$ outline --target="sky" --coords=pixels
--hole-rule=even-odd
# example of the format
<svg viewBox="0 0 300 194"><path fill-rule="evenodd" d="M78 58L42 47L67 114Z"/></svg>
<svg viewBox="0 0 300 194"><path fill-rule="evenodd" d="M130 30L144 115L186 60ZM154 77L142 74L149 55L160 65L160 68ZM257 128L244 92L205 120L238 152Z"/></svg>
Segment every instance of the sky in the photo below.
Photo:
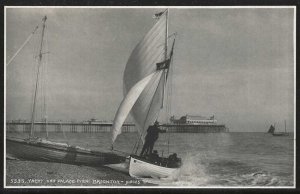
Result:
<svg viewBox="0 0 300 194"><path fill-rule="evenodd" d="M224 124L232 131L266 132L270 125L275 123L279 131L284 129L284 120L287 120L287 131L293 131L294 125L294 61L293 38L293 23L294 9L288 8L207 9L199 8L188 9L180 8L169 8L169 33L177 32L176 42L173 59L172 96L172 113L178 118L186 114L208 116L214 115L220 124ZM81 121L93 118L109 121L113 120L114 116L123 97L122 85L123 73L127 61L134 47L154 24L153 14L165 9L141 8L137 9L127 8L75 8L6 8L6 58L8 62L44 16L47 15L44 52L48 52L44 57L47 71L45 92L47 101L47 119L53 121L58 120ZM30 121L33 93L35 64L34 59L37 54L38 44L40 37L38 32L6 68L6 120L25 119Z"/></svg>

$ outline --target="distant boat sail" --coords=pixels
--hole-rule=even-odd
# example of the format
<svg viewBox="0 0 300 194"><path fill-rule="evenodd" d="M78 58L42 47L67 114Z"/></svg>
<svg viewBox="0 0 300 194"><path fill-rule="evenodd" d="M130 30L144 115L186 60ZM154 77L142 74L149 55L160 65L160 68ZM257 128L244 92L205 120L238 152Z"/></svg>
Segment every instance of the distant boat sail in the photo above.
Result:
<svg viewBox="0 0 300 194"><path fill-rule="evenodd" d="M121 127L123 124L130 111L138 130L139 138L134 147L136 149L135 154L131 154L129 158L129 164L109 165L109 167L116 169L120 169L120 166L127 166L130 176L135 177L156 177L160 178L172 176L177 172L181 165L181 159L175 154L170 155L169 158L160 157L157 155L156 161L151 160L151 155L136 156L140 140L145 144L144 140L148 127L154 123L158 118L161 110L164 106L164 98L166 85L175 42L175 37L174 39L170 53L168 53L168 9L163 12L159 13L156 17L158 20L150 30L136 46L129 57L124 73L123 80L124 98L119 107L114 119L112 130L112 148L117 137L121 132Z"/></svg>
<svg viewBox="0 0 300 194"><path fill-rule="evenodd" d="M272 132L269 132L272 126L271 124L271 126L268 132L268 133L272 133L273 136L289 136L289 134L286 130L286 121L284 121L285 128L285 132L275 132L275 124L274 127L271 129L274 129L270 131Z"/></svg>
<svg viewBox="0 0 300 194"><path fill-rule="evenodd" d="M267 133L274 133L275 129L276 128L272 125L271 125Z"/></svg>

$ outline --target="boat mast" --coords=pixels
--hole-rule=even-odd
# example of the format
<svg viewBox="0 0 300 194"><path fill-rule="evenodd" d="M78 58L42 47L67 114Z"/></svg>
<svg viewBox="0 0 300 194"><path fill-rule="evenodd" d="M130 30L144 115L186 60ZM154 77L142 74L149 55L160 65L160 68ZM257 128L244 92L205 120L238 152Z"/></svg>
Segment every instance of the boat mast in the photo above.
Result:
<svg viewBox="0 0 300 194"><path fill-rule="evenodd" d="M162 12L162 14L166 14L166 27L165 36L164 53L164 63L168 62L167 61L167 54L168 48L167 50L168 44L168 15L169 9L167 8L166 10ZM164 69L163 72L162 77L163 75L163 87L162 98L161 109L163 108L164 104L165 89L166 83L166 69ZM142 137L142 135L140 135L138 140L134 146L132 152L135 148L135 154L136 154L139 148L140 141ZM153 101L153 97L150 104L150 107ZM157 87L154 94L155 94L158 88L159 87ZM146 114L148 114L150 109L149 108L148 113ZM149 116L147 115L147 117L146 118ZM113 147L112 148L113 150Z"/></svg>
<svg viewBox="0 0 300 194"><path fill-rule="evenodd" d="M169 10L167 7L166 20L166 27L165 44L165 62L167 62L167 58L168 46L168 20ZM162 109L164 104L164 100L166 89L167 75L169 70L167 69L165 69L163 73L164 79L163 77L164 81L163 88L163 92L162 107L161 107ZM168 153L169 155L169 142L170 134L169 132L168 140L167 145L168 143L167 150L168 148ZM168 118L168 113L166 113L166 118Z"/></svg>
<svg viewBox="0 0 300 194"><path fill-rule="evenodd" d="M166 27L165 42L165 62L167 59L167 52L168 48L167 50L168 46L168 21L169 9L167 9L166 12Z"/></svg>
<svg viewBox="0 0 300 194"><path fill-rule="evenodd" d="M168 20L169 10L167 7L166 12L166 24L165 39L165 46L164 61L165 63L167 60L168 44ZM162 101L161 108L165 107L164 106L164 102L165 92L166 88L165 90L166 84L166 71L168 70L164 69L163 72L163 76L164 82L163 86Z"/></svg>
<svg viewBox="0 0 300 194"><path fill-rule="evenodd" d="M30 137L33 137L34 133L35 114L36 105L37 89L38 91L39 76L41 63L43 52L42 54L43 44L44 33L45 27L45 23L47 19L47 16L43 16L45 17L42 19L43 24L42 29L41 41L40 46L38 58L38 68L36 78L35 90L34 94L33 105L31 119Z"/></svg>

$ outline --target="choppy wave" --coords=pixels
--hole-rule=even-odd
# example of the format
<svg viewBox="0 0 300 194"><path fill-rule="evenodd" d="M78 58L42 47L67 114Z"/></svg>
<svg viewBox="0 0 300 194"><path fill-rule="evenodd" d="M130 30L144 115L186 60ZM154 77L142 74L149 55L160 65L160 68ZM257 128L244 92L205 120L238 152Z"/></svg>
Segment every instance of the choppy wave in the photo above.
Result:
<svg viewBox="0 0 300 194"><path fill-rule="evenodd" d="M210 161L206 158L205 154L196 154L198 155L187 154L183 159L183 166L181 167L179 175L176 177L169 177L171 178L156 180L158 179L143 179L143 181L154 184L157 184L161 186L189 186L212 187L227 187L225 186L235 187L248 186L246 187L267 186L293 186L293 176L278 176L266 171L264 171L256 167L252 167L243 162L232 160L217 159L216 161Z"/></svg>

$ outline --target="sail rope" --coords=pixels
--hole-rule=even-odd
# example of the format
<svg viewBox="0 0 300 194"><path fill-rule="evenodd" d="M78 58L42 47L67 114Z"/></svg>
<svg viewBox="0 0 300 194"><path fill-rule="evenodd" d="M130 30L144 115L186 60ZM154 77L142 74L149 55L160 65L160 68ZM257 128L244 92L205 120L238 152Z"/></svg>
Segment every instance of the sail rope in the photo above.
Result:
<svg viewBox="0 0 300 194"><path fill-rule="evenodd" d="M161 52L163 53L158 53L157 56L155 56L152 60L151 65L148 66L145 71L147 72L156 65L158 59L162 57L161 56L165 53ZM137 151L138 149L141 137L143 136L143 133L140 137L138 134L136 142L133 147L131 153L133 153L135 148L136 148L137 145ZM149 85L149 87L143 91L146 95L146 96L150 96L149 95L151 91L151 87L152 88L155 82L151 82ZM150 56L147 55L142 59L142 63L145 59L146 58ZM157 35L152 38L155 39L157 37L159 37L159 35ZM145 120L146 122L147 118L147 116ZM153 41L152 41L150 42L155 42Z"/></svg>
<svg viewBox="0 0 300 194"><path fill-rule="evenodd" d="M8 66L14 59L25 46L30 40L37 30L39 26L39 23L31 33L20 47L16 52L11 58L7 64L5 65Z"/></svg>
<svg viewBox="0 0 300 194"><path fill-rule="evenodd" d="M144 121L143 128L145 127L146 122L149 115L150 109L154 99L154 97L158 89L158 88L157 86L153 95L150 103L149 106L147 113L147 114ZM142 138L144 134L142 132L139 137L135 153L137 153L139 147L140 141ZM162 77L159 78L160 81L158 83L158 87L160 83ZM159 114L159 111L156 117L156 120ZM153 83L154 85L154 82Z"/></svg>
<svg viewBox="0 0 300 194"><path fill-rule="evenodd" d="M37 111L37 114L39 114L40 118L38 119L42 122L40 123L41 125L41 129L44 129L43 122L44 109L43 105L44 101L44 75L45 71L44 66L44 61L40 61L40 75L38 83L39 81L39 90L38 88L39 93L37 94L38 96L36 100L37 106L38 107L40 108L40 112L39 113ZM36 119L37 120L38 120L37 116ZM42 41L44 41L43 39Z"/></svg>
<svg viewBox="0 0 300 194"><path fill-rule="evenodd" d="M33 109L31 118L31 122L30 137L33 137L34 133L35 124L36 108L38 93L39 95L38 91L40 83L39 84L40 77L41 69L40 69L42 65L42 58L43 42L44 44L43 40L44 36L45 24L47 17L46 16L42 19L43 23L43 26L41 34L41 40L39 49L38 60L37 70L36 79L34 95Z"/></svg>
<svg viewBox="0 0 300 194"><path fill-rule="evenodd" d="M152 60L151 65L150 64L146 70L147 73L155 64L156 64L158 59L162 57L160 56L164 53L161 53L158 55ZM148 88L143 91L146 95L147 97L151 91L151 89L153 85L156 82L152 82L150 83L149 84L149 88ZM136 142L133 147L131 153L133 153L135 148L136 148L136 146L139 141L140 137L141 138L138 134L136 141ZM128 136L128 139L129 140L132 140L130 139L129 138ZM113 144L112 147L113 149ZM144 60L143 58L142 60Z"/></svg>
<svg viewBox="0 0 300 194"><path fill-rule="evenodd" d="M156 65L158 62L162 62L166 61L163 59L166 53L164 52L165 48L160 45L161 42L166 39L165 34L164 26L167 25L167 21L164 17L161 19L157 20L154 25L143 38L136 46L132 52L128 60L124 73L124 95L128 92L126 87L131 87L138 81L142 79L150 72L154 73L153 70L159 72L159 77L154 75L153 79L148 83L135 103L136 106L131 107L131 112L134 120L137 125L138 129L138 138L133 148L132 153L136 148L136 153L138 150L140 141L143 140L145 133L147 125L150 125L159 113L158 108L153 102L156 98L160 97L157 92L158 84L161 86L161 78L162 72L157 70ZM137 76L132 76L132 71L137 73ZM137 67L139 68L137 70L133 69Z"/></svg>
<svg viewBox="0 0 300 194"><path fill-rule="evenodd" d="M170 88L171 88L170 86L166 88L167 90L166 94L167 99L164 98L162 99L167 101L167 102L165 110L166 110L166 115L167 113L165 120L169 116L171 111L170 107L171 107L170 97L171 93ZM140 134L138 140L134 146L132 151L136 148L135 154L136 154L139 148L140 142L144 134ZM152 97L146 117L145 121L144 122L146 122L148 117L151 106L153 102L154 97L158 89L158 87L157 87L155 91L153 96ZM158 85L159 86L161 79L166 79L166 75L165 72L163 72L160 78ZM168 155L169 153L169 144L170 134L169 132L168 141ZM159 116L159 113L162 111L159 111L155 117L156 117L156 120ZM169 56L172 63L171 53L170 56ZM145 123L143 124L143 128L145 127ZM167 87L167 84L168 82L165 83ZM161 94L164 95L164 94L165 93ZM171 71L170 73L172 73ZM165 137L167 137L166 135Z"/></svg>
<svg viewBox="0 0 300 194"><path fill-rule="evenodd" d="M148 96L151 88L152 88L152 87L154 83L155 82L150 82L148 86L151 86L147 89L144 89L143 93L144 91L147 97ZM139 135L140 134L138 134L136 142L132 149L131 153L133 153L139 138L140 138ZM129 142L131 139L128 139L131 137L126 137L126 138ZM114 145L113 143L111 149L114 150L115 150L113 146ZM138 127L137 125L136 127Z"/></svg>
<svg viewBox="0 0 300 194"><path fill-rule="evenodd" d="M165 40L164 53L164 61L168 60L167 59L167 55L168 39L168 9L167 9L160 15L165 14L166 19L166 23ZM164 82L165 80L166 82L165 71L164 69L161 76L159 79L159 81L153 96L152 97L149 108L148 109L147 114L144 121L143 128L145 128L146 122L148 118L150 109L157 91L161 81L162 78ZM142 132L138 141L137 147L135 153L137 153L139 147L140 141L142 138L143 134ZM159 112L155 115L156 119L155 117L156 121L159 116L159 113L162 111L158 111ZM164 98L163 98L162 103L162 107L163 105ZM164 96L164 90L162 94ZM143 131L144 133L146 132L144 131Z"/></svg>
<svg viewBox="0 0 300 194"><path fill-rule="evenodd" d="M35 76L34 72L38 71L37 70L37 63L36 56L35 58L38 48L37 39L37 35L36 35L32 37L33 46L31 48L31 52L33 60L33 63L29 65L30 69L30 73L33 73L30 76L30 83L31 87L30 88L30 95L31 93L30 100L30 108L27 109L30 110L30 114L31 113L33 112L34 94L35 82L34 78ZM28 134L30 138L30 130ZM30 116L29 119L30 121Z"/></svg>
<svg viewBox="0 0 300 194"><path fill-rule="evenodd" d="M35 90L35 85L37 80L35 80L35 72L39 71L38 70L39 63L37 58L36 53L38 53L39 48L38 44L39 40L39 34L41 34L41 29L37 30L39 28L36 28L37 32L39 32L33 37L33 41L32 54L33 60L34 62L32 66L32 76L30 77L34 78L30 80L32 80L31 99L31 106L30 113L32 114L34 111L34 104L35 98L34 100ZM35 125L33 125L32 128L32 133L30 129L29 133L29 139L32 136L34 136L35 129ZM37 112L35 112L34 117L38 116L37 115Z"/></svg>
<svg viewBox="0 0 300 194"><path fill-rule="evenodd" d="M132 154L134 151L135 148L136 150L135 152L136 154L139 148L140 140L142 140L142 138L144 134L142 133L140 134L139 134L135 144L132 150ZM142 128L146 127L144 126L148 116L150 109L155 93L154 93L152 97L151 102L148 109L146 118L145 118L143 126L137 126L139 127L144 127ZM146 96L148 96L151 88L152 88L155 82L156 81L154 81L150 83L148 90L145 90L146 95L147 94ZM156 87L156 89L155 92L157 89Z"/></svg>
<svg viewBox="0 0 300 194"><path fill-rule="evenodd" d="M40 126L42 130L40 131L42 132L46 131L46 139L48 139L47 121L46 114L46 96L47 86L46 82L47 68L47 63L48 57L44 57L44 60L39 62L41 63L40 65L41 71L39 79L39 90L37 101L38 105L40 108L40 114L39 112L40 117L39 119L41 122ZM41 40L45 42L44 47L46 49L41 50L41 54L43 55L46 54L42 51L48 49L47 38L46 24L45 23L44 34L44 38L45 39Z"/></svg>
<svg viewBox="0 0 300 194"><path fill-rule="evenodd" d="M48 67L47 69L49 57L46 54L45 59L45 63L43 67L44 67L43 85L44 90L43 97L43 113L42 118L43 118L45 123L44 124L45 129L46 133L46 138L48 139L49 136L47 126L48 119L47 116L47 85L47 81ZM45 26L45 50L48 51L48 35L47 26Z"/></svg>
<svg viewBox="0 0 300 194"><path fill-rule="evenodd" d="M48 99L47 93L48 87L47 89L48 83L48 76L47 78L48 73L48 69L49 59L48 55L46 55L45 66L45 94L44 99L45 115L45 124L47 136L47 139L49 135L48 134L48 127L47 129L48 119L47 105ZM49 51L48 42L48 31L46 31L46 49L47 53Z"/></svg>
<svg viewBox="0 0 300 194"><path fill-rule="evenodd" d="M172 86L173 78L172 80L173 72L173 55L174 47L174 41L173 43L173 44L171 52L169 53L169 57L168 57L170 60L169 68L166 74L166 81L165 85L166 89L166 99L165 97L166 104L164 114L165 117L164 120L167 125L171 116L172 110ZM167 135L165 135L164 142L167 142L167 152L169 156L169 148L170 136L170 132L167 131ZM175 41L175 37L174 35L174 40L172 40ZM174 33L171 35L175 34L176 36L176 33Z"/></svg>
<svg viewBox="0 0 300 194"><path fill-rule="evenodd" d="M173 90L172 92L173 86L173 59L171 58L169 70L170 71L169 74L169 79L168 96L168 106L167 104L168 108L168 118L169 120L172 114L172 94ZM169 146L170 141L170 137L171 133L167 131L168 134L167 147L168 145L167 150L169 156L170 150L169 151L170 144Z"/></svg>

